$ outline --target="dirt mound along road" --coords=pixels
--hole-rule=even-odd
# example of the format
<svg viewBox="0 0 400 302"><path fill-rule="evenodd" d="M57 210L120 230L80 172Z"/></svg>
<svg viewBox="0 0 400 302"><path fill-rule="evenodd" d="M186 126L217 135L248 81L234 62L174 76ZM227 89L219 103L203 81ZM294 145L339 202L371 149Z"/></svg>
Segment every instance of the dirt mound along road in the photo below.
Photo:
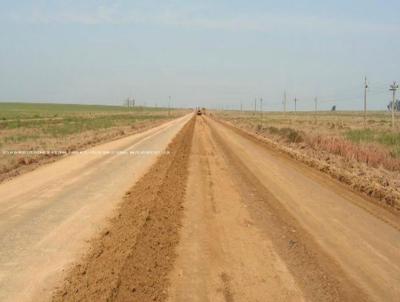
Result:
<svg viewBox="0 0 400 302"><path fill-rule="evenodd" d="M146 175L129 191L116 216L98 238L93 241L91 250L81 263L74 267L67 277L64 287L57 291L52 301L160 301L165 300L168 281L167 274L172 268L175 253L174 248L178 241L178 231L183 210L182 203L184 198L189 155L191 146L194 123L194 118L177 136L168 147L169 154L162 155Z"/></svg>

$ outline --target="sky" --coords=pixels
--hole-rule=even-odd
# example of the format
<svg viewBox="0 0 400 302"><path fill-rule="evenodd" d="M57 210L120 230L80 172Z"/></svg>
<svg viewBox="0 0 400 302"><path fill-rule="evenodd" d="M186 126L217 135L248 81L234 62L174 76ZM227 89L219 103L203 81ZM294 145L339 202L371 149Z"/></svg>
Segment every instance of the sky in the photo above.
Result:
<svg viewBox="0 0 400 302"><path fill-rule="evenodd" d="M310 110L314 108L314 97L318 97L320 109L326 109L334 105L339 109L362 109L364 76L368 78L368 107L373 110L384 109L390 100L389 85L395 80L400 81L400 0L351 0L319 1L315 0L279 1L193 0L177 1L164 0L128 1L25 1L0 1L0 101L80 103L121 105L126 97L134 97L138 104L165 106L170 95L174 106L187 107L199 106L232 109L254 107L254 99L263 98L263 110L278 110L282 108L283 95L286 90L289 110L293 105L293 98L297 97L299 110Z"/></svg>

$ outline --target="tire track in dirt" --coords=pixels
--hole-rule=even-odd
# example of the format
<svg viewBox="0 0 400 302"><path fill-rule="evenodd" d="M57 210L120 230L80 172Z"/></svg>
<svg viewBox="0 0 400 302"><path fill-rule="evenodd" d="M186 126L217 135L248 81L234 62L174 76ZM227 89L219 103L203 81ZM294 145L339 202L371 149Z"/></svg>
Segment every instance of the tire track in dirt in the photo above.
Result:
<svg viewBox="0 0 400 302"><path fill-rule="evenodd" d="M224 285L223 292L224 297L226 302L234 302L233 294L231 293L230 284L230 278L224 271L221 275L221 279Z"/></svg>
<svg viewBox="0 0 400 302"><path fill-rule="evenodd" d="M92 241L91 247L86 256L70 269L66 276L64 284L53 293L52 301L164 301L167 296L168 280L167 276L172 267L176 256L175 247L179 240L178 232L180 227L183 209L182 203L184 199L188 170L189 153L191 149L195 118L193 118L179 133L168 147L169 154L163 154L145 176L141 178L127 194L109 225L99 236Z"/></svg>
<svg viewBox="0 0 400 302"><path fill-rule="evenodd" d="M212 137L224 154L229 165L231 174L236 180L237 186L247 204L253 219L272 241L281 258L285 261L290 271L301 288L307 300L312 301L370 301L366 294L347 276L338 263L322 250L316 241L280 203L254 175L242 160L236 156L215 128L211 124L206 122L211 131Z"/></svg>

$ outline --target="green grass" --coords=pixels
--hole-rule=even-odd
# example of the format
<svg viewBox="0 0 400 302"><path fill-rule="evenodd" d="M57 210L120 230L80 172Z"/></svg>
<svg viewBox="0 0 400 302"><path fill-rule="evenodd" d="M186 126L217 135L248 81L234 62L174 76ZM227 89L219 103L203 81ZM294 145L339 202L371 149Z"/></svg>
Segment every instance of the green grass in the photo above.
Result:
<svg viewBox="0 0 400 302"><path fill-rule="evenodd" d="M345 133L345 137L353 142L360 143L364 142L369 143L378 143L390 147L391 151L396 157L400 157L400 133L396 132L390 132L376 131L369 129L360 129L356 130L350 130Z"/></svg>
<svg viewBox="0 0 400 302"><path fill-rule="evenodd" d="M43 128L43 132L50 135L54 137L61 137L77 133L81 133L87 131L103 129L107 129L113 127L124 126L129 125L133 125L138 122L148 120L155 120L165 118L165 116L161 115L122 115L115 114L111 115L101 116L94 118L87 118L87 119L76 117L69 117L61 121L57 121L54 123L49 123Z"/></svg>
<svg viewBox="0 0 400 302"><path fill-rule="evenodd" d="M110 124L110 120L124 121L156 118L166 116L166 110L162 108L135 107L134 109L129 109L125 107L119 106L91 105L61 104L44 104L22 103L0 103L0 129L3 128L11 129L16 128L35 128L44 124L58 124L60 120L70 123L80 120L89 120L93 123L102 124Z"/></svg>
<svg viewBox="0 0 400 302"><path fill-rule="evenodd" d="M7 136L3 138L3 142L6 143L13 143L24 142L30 140L38 139L39 137L39 135L10 135L12 136Z"/></svg>
<svg viewBox="0 0 400 302"><path fill-rule="evenodd" d="M130 109L120 106L85 105L63 104L44 104L22 103L0 103L0 143L4 146L11 143L16 143L34 140L49 137L57 138L64 137L90 131L102 130L114 127L129 127L141 121L163 119L168 117L167 110L160 108L134 107L134 109Z"/></svg>
<svg viewBox="0 0 400 302"><path fill-rule="evenodd" d="M166 110L163 108L141 107L137 107L133 110L129 110L128 108L120 106L94 105L64 104L27 103L0 103L0 122L9 120L28 119L51 118L57 118L80 114L80 115L89 114L114 114L132 112L148 112L157 113Z"/></svg>

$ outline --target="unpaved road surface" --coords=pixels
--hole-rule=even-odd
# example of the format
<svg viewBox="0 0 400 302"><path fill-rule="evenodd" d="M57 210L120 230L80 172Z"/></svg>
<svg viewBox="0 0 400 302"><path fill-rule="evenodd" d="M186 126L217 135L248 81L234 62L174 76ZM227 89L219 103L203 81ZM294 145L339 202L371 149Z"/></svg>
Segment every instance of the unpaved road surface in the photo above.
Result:
<svg viewBox="0 0 400 302"><path fill-rule="evenodd" d="M161 131L159 138L165 139L165 144L181 129L168 148L170 154L161 156L148 172L129 190L109 223L98 228L99 232L92 240L86 254L65 275L65 282L58 283L52 297L53 301L304 301L400 301L400 223L398 217L323 175L269 148L256 139L217 121L203 116L191 120L187 118L176 121L169 135ZM76 245L77 230L70 223L68 228L55 230L50 237L38 242L41 250L18 251L17 242L26 247L33 246L31 236L41 230L32 223L5 241L15 253L1 256L1 270L18 267L34 280L43 270L48 273L49 267L55 269L54 263L43 259L43 255L55 255L56 259L72 259L73 253L68 256L61 254ZM96 217L97 206L73 216L81 228L88 223L81 222ZM124 165L104 177L108 180L132 173L132 166ZM54 205L36 209L34 204L19 209L39 216L51 209ZM14 284L8 287L10 293L28 283L10 270ZM11 219L30 220L15 214L4 218L11 225ZM63 214L57 212L52 221L53 226ZM30 269L23 268L23 259L29 259ZM59 270L68 262L64 260L55 265ZM77 194L81 189L71 187L70 194ZM47 187L41 194L55 194ZM65 186L58 194L63 195L69 187ZM113 207L102 208L103 215ZM80 200L70 203L82 205ZM15 199L8 207L18 203Z"/></svg>
<svg viewBox="0 0 400 302"><path fill-rule="evenodd" d="M400 301L400 237L398 217L392 215L315 171L267 148L258 141L213 120L206 118L198 121L194 138L185 209L185 215L175 268L171 274L170 301L388 301Z"/></svg>
<svg viewBox="0 0 400 302"><path fill-rule="evenodd" d="M21 176L0 185L0 301L22 301L36 300L35 296L44 297L49 292L63 268L86 249L85 241L101 229L104 218L112 213L113 208L120 202L125 193L132 185L156 160L158 150L162 152L191 116L187 116L141 133L98 146L89 150L91 154L74 155ZM150 151L154 153L129 155L116 153L104 154L109 151Z"/></svg>

